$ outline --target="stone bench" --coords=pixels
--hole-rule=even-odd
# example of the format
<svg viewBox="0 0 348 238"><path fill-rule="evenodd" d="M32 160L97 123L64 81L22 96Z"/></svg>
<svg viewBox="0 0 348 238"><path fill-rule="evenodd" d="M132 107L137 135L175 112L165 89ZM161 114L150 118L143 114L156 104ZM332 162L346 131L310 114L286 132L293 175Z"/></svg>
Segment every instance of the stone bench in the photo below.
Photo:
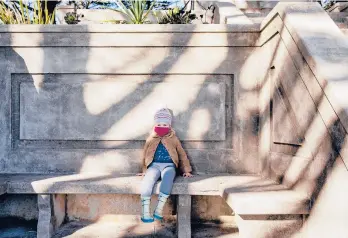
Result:
<svg viewBox="0 0 348 238"><path fill-rule="evenodd" d="M191 195L214 195L222 196L230 206L241 219L237 221L241 234L249 232L250 228L248 220L242 218L248 215L277 215L281 214L288 215L304 215L309 213L309 199L271 180L262 178L258 176L242 176L226 174L220 174L216 175L197 175L192 178L177 177L173 187L172 194L178 196L177 207L177 231L178 237L191 237L191 227L190 223L191 211ZM72 175L4 175L0 177L0 180L4 186L4 192L11 194L38 194L39 219L38 222L38 237L50 237L59 226L63 223L65 215L65 203L64 194L140 194L141 177L130 175L80 174ZM159 192L160 182L158 182L153 190L156 195Z"/></svg>

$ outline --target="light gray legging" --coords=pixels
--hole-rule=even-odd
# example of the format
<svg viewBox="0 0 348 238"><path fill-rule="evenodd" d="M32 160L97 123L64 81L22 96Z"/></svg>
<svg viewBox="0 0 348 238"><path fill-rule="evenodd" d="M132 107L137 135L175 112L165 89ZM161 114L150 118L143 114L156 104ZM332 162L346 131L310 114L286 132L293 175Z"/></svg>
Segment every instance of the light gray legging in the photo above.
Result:
<svg viewBox="0 0 348 238"><path fill-rule="evenodd" d="M175 166L173 163L159 163L153 162L148 168L142 181L141 194L142 197L148 197L152 195L153 188L155 184L159 179L161 177L162 180L160 188L160 192L161 192L168 195L171 193L172 188L174 179L176 175L176 171Z"/></svg>

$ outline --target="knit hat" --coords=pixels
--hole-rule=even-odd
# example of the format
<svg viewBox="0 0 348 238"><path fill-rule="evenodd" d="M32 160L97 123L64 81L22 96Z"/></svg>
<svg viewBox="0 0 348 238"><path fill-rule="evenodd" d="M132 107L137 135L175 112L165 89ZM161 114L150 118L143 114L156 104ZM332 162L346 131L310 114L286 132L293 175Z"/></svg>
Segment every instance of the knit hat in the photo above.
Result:
<svg viewBox="0 0 348 238"><path fill-rule="evenodd" d="M163 108L161 109L156 112L154 117L155 123L164 123L170 125L171 125L172 117L171 113L170 112L167 108Z"/></svg>

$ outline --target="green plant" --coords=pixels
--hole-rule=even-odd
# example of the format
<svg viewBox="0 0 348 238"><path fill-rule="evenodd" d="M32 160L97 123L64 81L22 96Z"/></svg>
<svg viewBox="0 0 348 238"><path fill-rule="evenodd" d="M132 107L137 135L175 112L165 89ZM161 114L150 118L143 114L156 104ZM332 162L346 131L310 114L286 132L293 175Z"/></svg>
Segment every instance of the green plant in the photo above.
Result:
<svg viewBox="0 0 348 238"><path fill-rule="evenodd" d="M147 9L147 5L146 0L129 0L127 1L128 9L125 5L121 0L117 0L116 3L120 9L121 10L115 9L111 9L120 12L126 15L128 19L127 23L134 24L142 24L149 23L148 19L147 18L149 14L152 10L154 6L155 2L154 0L148 8Z"/></svg>
<svg viewBox="0 0 348 238"><path fill-rule="evenodd" d="M191 13L191 11L185 11L184 9L180 9L177 7L176 7L172 9L169 9L167 13L160 19L158 23L161 24L190 24L192 21L193 20L197 18L196 15Z"/></svg>
<svg viewBox="0 0 348 238"><path fill-rule="evenodd" d="M14 2L10 2L4 3L6 2L1 1L0 6L0 21L4 24L53 24L55 16L55 10L51 15L47 9L47 0L45 0L45 7L43 11L42 8L41 1L37 0L32 11L29 11L28 6L23 4L23 0L19 0L19 6Z"/></svg>
<svg viewBox="0 0 348 238"><path fill-rule="evenodd" d="M78 24L79 21L76 14L72 12L68 12L64 17L65 22L68 24Z"/></svg>
<svg viewBox="0 0 348 238"><path fill-rule="evenodd" d="M324 10L329 10L335 3L335 1L331 0L325 0L327 1L322 1L322 5Z"/></svg>

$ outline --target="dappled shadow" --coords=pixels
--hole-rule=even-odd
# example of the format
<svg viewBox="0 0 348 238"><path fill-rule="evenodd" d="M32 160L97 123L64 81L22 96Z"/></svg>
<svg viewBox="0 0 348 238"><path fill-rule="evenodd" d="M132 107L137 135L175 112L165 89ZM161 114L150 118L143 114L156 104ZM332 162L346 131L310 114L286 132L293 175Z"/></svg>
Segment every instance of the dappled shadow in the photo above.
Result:
<svg viewBox="0 0 348 238"><path fill-rule="evenodd" d="M196 172L227 172L236 174L241 171L248 173L258 173L262 169L265 175L280 183L264 182L264 180L224 188L225 193L270 192L293 190L305 194L314 209L335 165L343 166L342 154L347 133L339 119L326 119L326 111L320 108L324 105L333 111L323 90L325 90L305 61L300 66L296 57L302 57L297 45L283 39L283 34L287 34L285 26L262 47L269 47L274 51L266 57L269 61L266 72L260 71L261 76L253 76L261 81L255 88L247 84L248 75L238 72L234 75L228 75L230 82L226 85L226 78L218 76L231 64L229 56L235 54L231 46L227 48L224 57L212 67L211 73L201 78L196 94L185 109L175 113L175 117L186 118L186 123L173 122L175 125L189 129L181 134L188 139L192 121L207 115L206 131L199 134L194 140L186 139L183 144L192 160ZM85 180L92 183L120 177L120 173L134 173L140 171L140 151L150 125L138 124L151 101L160 84L167 83L169 76L178 63L186 57L190 47L170 47L159 57L155 57L157 64L151 65L151 70L146 70L137 65L139 57L148 58L153 52L162 53L157 49L153 51L146 49L136 53L121 65L107 64L108 69L102 70L100 66L105 60L98 58L100 62L93 58L93 52L97 55L113 52L126 55L131 46L123 52L113 49L96 49L87 45L86 47L43 47L43 66L41 70L30 64L30 69L23 69L26 64L21 56L13 51L10 55L18 55L14 59L22 74L29 74L29 79L36 80L34 74L44 74L38 93L36 85L28 87L28 77L22 82L19 78L17 90L28 92L28 98L24 98L29 104L42 95L40 103L28 109L28 121L36 122L26 128L19 120L19 95L13 109L18 115L12 118L14 140L11 161L3 163L2 168L11 172L35 172L42 171L54 173L78 173L93 172L96 176ZM227 89L225 100L225 139L209 139L216 127L212 122L215 106L199 105L199 101L209 100L203 85L213 82L216 78L220 79ZM134 85L120 92L121 96L115 99L112 82L116 80L134 81ZM316 34L329 42L336 39L336 35L308 29L310 34ZM267 97L260 99L265 107L259 108L260 92L266 88ZM61 188L65 186L64 181L53 184L47 191L54 190L56 185ZM263 142L258 136L265 131L270 135ZM251 61L249 68L245 66L242 70L251 70L258 62ZM137 78L129 75L129 67L134 67ZM269 148L261 153L259 147L269 142ZM188 45L191 39L191 32L181 44ZM37 116L40 109L48 113L47 117ZM174 33L168 45L178 41ZM314 93L312 86L320 84L320 90ZM98 105L100 98L105 99L107 105ZM113 185L103 184L104 189L113 189ZM98 89L95 82L107 83ZM43 33L43 44L50 44ZM122 130L127 128L134 131L128 134ZM26 49L18 49L22 54L27 55ZM25 167L19 167L22 161L27 161ZM85 41L90 40L86 28ZM23 126L24 134L20 134L19 126ZM342 75L334 80L345 80ZM337 63L339 59L333 58L332 63ZM344 111L335 112L339 117ZM204 180L198 176L195 181ZM97 172L107 172L98 176ZM55 113L62 117L55 118ZM78 178L76 182L85 181ZM269 234L269 238L277 236ZM200 155L199 150L205 150Z"/></svg>

